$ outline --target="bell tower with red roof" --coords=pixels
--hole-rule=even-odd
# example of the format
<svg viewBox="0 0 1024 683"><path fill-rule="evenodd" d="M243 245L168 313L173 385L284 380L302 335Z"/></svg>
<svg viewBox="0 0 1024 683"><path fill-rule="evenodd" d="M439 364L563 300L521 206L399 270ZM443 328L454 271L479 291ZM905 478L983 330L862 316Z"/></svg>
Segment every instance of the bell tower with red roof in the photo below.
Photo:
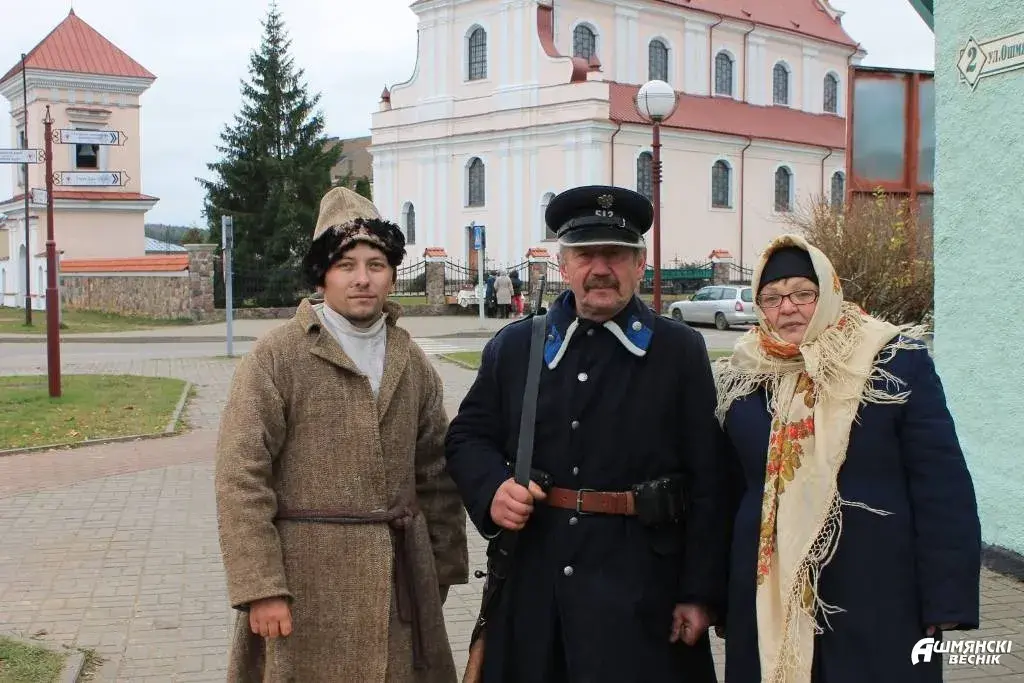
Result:
<svg viewBox="0 0 1024 683"><path fill-rule="evenodd" d="M9 137L12 148L22 146L28 121L27 147L43 149L43 121L48 105L55 130L121 131L119 145L53 144L53 174L83 174L64 178L80 184L54 184L54 228L57 246L65 259L143 256L145 252L144 215L159 199L143 193L141 165L141 97L155 81L155 76L72 11L38 44L0 78L0 94L10 102L12 127ZM45 165L41 163L29 165L27 184L21 166L9 166L14 197L0 200L0 211L8 215L7 223L24 243L24 192L45 187ZM46 233L46 206L30 204L29 213L32 242L28 247L35 254L42 252ZM23 76L27 86L27 103L23 97Z"/></svg>

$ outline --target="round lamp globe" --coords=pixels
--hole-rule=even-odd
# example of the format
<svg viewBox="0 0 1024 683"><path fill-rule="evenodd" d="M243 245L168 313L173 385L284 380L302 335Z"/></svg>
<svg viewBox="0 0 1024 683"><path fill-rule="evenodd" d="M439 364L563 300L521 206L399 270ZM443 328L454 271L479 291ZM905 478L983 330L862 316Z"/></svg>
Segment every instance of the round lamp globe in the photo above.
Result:
<svg viewBox="0 0 1024 683"><path fill-rule="evenodd" d="M651 80L644 84L639 90L636 97L636 104L638 112L645 118L655 121L661 121L669 117L675 109L678 101L676 93L670 84L661 80Z"/></svg>

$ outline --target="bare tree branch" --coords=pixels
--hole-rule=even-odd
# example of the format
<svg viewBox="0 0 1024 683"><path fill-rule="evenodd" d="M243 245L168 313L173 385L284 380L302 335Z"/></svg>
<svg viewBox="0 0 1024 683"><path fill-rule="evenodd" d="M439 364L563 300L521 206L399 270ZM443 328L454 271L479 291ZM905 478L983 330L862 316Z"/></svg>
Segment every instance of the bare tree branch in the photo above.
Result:
<svg viewBox="0 0 1024 683"><path fill-rule="evenodd" d="M933 311L934 279L932 234L930 226L920 224L907 199L878 191L873 196L857 198L847 206L837 207L819 196L790 215L787 224L826 254L832 262L842 283L847 300L854 302L873 315L896 324L930 322Z"/></svg>

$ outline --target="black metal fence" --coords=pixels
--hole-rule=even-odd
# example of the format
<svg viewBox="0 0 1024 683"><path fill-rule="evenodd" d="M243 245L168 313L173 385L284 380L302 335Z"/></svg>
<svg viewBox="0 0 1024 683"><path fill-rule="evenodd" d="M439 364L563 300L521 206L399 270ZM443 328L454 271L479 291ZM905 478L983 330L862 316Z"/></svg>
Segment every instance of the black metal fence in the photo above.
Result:
<svg viewBox="0 0 1024 683"><path fill-rule="evenodd" d="M316 290L308 285L300 268L283 266L256 268L233 268L232 289L233 306L239 308L285 307L298 305L303 298L312 296ZM219 259L215 262L214 277L214 302L216 308L224 308L226 304L223 262Z"/></svg>
<svg viewBox="0 0 1024 683"><path fill-rule="evenodd" d="M420 261L399 267L396 274L395 295L402 296L426 296L426 261Z"/></svg>
<svg viewBox="0 0 1024 683"><path fill-rule="evenodd" d="M459 291L466 289L473 289L478 283L478 272L476 268L472 268L467 264L449 259L445 263L445 297L456 297Z"/></svg>
<svg viewBox="0 0 1024 683"><path fill-rule="evenodd" d="M743 285L751 285L753 277L753 268L745 268L734 263L728 264L729 269L728 280L728 284Z"/></svg>
<svg viewBox="0 0 1024 683"><path fill-rule="evenodd" d="M558 265L552 262L548 262L545 271L545 281L544 300L551 301L568 288L568 284L564 281Z"/></svg>

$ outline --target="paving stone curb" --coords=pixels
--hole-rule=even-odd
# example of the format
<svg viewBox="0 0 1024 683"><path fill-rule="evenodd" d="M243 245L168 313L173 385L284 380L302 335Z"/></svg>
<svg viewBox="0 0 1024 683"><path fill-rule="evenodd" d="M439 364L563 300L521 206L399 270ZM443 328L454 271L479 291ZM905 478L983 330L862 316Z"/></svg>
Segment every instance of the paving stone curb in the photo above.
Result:
<svg viewBox="0 0 1024 683"><path fill-rule="evenodd" d="M61 672L57 679L58 683L77 683L83 671L85 663L85 654L79 650L55 643L39 640L30 639L11 633L0 632L0 637L19 643L27 647L42 649L66 656Z"/></svg>
<svg viewBox="0 0 1024 683"><path fill-rule="evenodd" d="M1024 582L1024 556L1002 547L983 543L982 552L982 560L985 567L1001 575Z"/></svg>
<svg viewBox="0 0 1024 683"><path fill-rule="evenodd" d="M60 444L52 444L28 447L0 450L0 457L52 450L68 450L88 446L168 437L177 435L177 428L179 424L193 386L193 382L185 381L185 385L169 422L161 432L149 434L142 434L86 440L79 442Z"/></svg>
<svg viewBox="0 0 1024 683"><path fill-rule="evenodd" d="M438 357L444 361L463 368L475 372L477 372L479 368L470 364L451 358L443 354Z"/></svg>
<svg viewBox="0 0 1024 683"><path fill-rule="evenodd" d="M159 344L176 343L207 343L222 342L226 341L226 336L149 336L127 337L92 337L83 335L75 337L63 337L59 340L62 344L73 343L108 344L134 344L155 343ZM22 335L20 336L0 336L0 343L42 343L46 341L46 336L30 335ZM257 337L246 335L232 337L234 342L251 342L256 341Z"/></svg>
<svg viewBox="0 0 1024 683"><path fill-rule="evenodd" d="M164 435L170 435L175 433L193 386L192 382L186 380L181 395L177 404L167 425L164 430Z"/></svg>

